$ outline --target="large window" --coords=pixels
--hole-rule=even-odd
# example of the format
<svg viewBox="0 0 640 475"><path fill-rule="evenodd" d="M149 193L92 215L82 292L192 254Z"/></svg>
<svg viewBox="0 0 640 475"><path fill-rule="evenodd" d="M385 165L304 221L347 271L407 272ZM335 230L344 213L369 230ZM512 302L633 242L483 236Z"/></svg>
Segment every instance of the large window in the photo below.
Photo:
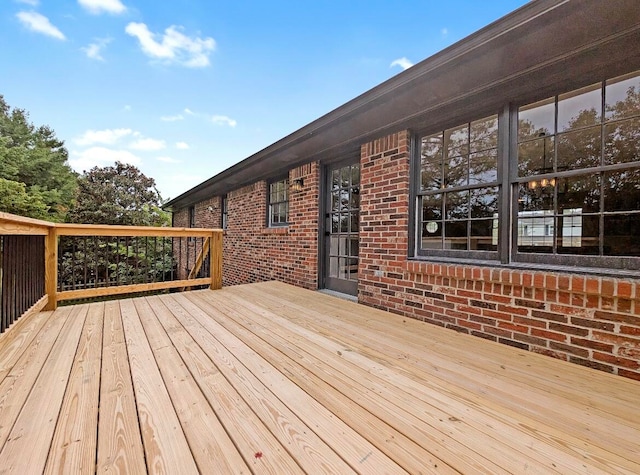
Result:
<svg viewBox="0 0 640 475"><path fill-rule="evenodd" d="M538 261L532 254L590 256L640 256L640 76L636 73L597 84L521 107L518 111L517 190L518 201L516 242L519 260ZM601 259L611 265L626 267L625 263Z"/></svg>
<svg viewBox="0 0 640 475"><path fill-rule="evenodd" d="M288 207L289 185L287 178L283 178L270 182L268 187L269 191L268 200L268 226L282 226L288 224Z"/></svg>
<svg viewBox="0 0 640 475"><path fill-rule="evenodd" d="M500 259L503 263L522 262L640 270L640 71L528 104L506 107L503 113L468 123L436 133L419 136L416 142L416 255L451 258Z"/></svg>
<svg viewBox="0 0 640 475"><path fill-rule="evenodd" d="M469 256L477 252L484 253L497 251L499 218L498 207L500 186L498 179L498 116L494 115L486 118L468 123L420 138L420 179L418 203L420 217L418 250L420 254L446 255L451 253L434 251L466 251Z"/></svg>

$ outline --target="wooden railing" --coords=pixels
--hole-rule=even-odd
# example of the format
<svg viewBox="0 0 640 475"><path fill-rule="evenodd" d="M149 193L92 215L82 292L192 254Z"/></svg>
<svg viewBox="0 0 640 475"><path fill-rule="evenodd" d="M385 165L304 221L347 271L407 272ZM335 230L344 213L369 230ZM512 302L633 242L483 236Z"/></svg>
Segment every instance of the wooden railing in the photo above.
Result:
<svg viewBox="0 0 640 475"><path fill-rule="evenodd" d="M1 332L24 313L55 309L60 301L102 297L167 289L181 289L204 286L214 289L222 287L222 230L187 228L116 226L50 223L0 212L0 271L1 275L0 300L2 304Z"/></svg>

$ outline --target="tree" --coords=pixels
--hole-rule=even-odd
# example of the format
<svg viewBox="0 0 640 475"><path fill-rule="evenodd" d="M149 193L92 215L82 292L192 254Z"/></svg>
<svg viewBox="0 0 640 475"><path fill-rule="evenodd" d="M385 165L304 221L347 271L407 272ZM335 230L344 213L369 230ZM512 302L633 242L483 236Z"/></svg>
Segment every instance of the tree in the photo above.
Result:
<svg viewBox="0 0 640 475"><path fill-rule="evenodd" d="M165 226L170 224L170 215L161 209L162 199L155 185L155 180L146 176L135 166L116 162L115 166L95 167L81 175L78 181L78 193L76 203L70 214L70 222L79 223L142 226Z"/></svg>
<svg viewBox="0 0 640 475"><path fill-rule="evenodd" d="M81 237L64 237L60 244L61 263L60 270L60 281L63 289L155 282L163 279L174 269L172 238L140 237L87 238ZM116 162L115 166L95 167L79 177L77 201L69 216L71 221L76 223L139 226L166 226L170 224L170 215L161 209L162 199L156 188L154 179L146 176L135 166Z"/></svg>
<svg viewBox="0 0 640 475"><path fill-rule="evenodd" d="M54 131L46 125L37 127L28 121L28 114L22 109L11 109L0 94L0 178L2 182L2 199L0 199L0 210L6 212L55 221L63 221L74 201L77 183L77 176L68 165L68 153L62 141L56 138Z"/></svg>

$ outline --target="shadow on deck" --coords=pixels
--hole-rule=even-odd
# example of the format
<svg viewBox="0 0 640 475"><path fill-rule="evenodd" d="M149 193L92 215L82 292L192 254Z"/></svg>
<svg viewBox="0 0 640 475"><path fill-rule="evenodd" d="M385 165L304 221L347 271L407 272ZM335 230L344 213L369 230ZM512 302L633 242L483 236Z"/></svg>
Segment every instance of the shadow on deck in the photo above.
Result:
<svg viewBox="0 0 640 475"><path fill-rule="evenodd" d="M494 473L640 473L640 383L468 336L281 283L271 282L258 284L64 307L22 319L0 338L0 472L23 474L47 472L68 473L120 472L211 473Z"/></svg>

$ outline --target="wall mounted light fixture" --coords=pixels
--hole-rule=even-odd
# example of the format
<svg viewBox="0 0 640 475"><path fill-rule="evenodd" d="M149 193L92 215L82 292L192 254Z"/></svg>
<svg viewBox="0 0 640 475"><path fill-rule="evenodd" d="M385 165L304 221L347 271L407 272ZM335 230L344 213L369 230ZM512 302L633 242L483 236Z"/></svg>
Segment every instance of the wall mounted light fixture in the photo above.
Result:
<svg viewBox="0 0 640 475"><path fill-rule="evenodd" d="M296 178L298 179L294 179L292 185L292 191L297 192L302 191L304 184L304 179L302 178Z"/></svg>

